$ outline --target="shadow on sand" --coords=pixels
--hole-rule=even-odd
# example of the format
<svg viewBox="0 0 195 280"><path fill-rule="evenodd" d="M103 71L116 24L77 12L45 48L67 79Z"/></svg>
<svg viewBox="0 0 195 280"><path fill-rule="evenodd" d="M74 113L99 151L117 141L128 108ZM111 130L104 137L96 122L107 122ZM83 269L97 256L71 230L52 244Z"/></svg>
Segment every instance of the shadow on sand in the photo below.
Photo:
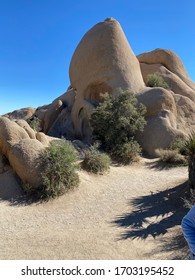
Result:
<svg viewBox="0 0 195 280"><path fill-rule="evenodd" d="M0 175L0 201L7 201L10 205L11 206L24 206L29 205L35 203L37 204L40 203L35 197L28 195L25 194L21 187L21 183L18 177L14 175L13 171L10 169L8 169L8 171L1 174Z"/></svg>
<svg viewBox="0 0 195 280"><path fill-rule="evenodd" d="M159 159L155 159L152 161L146 162L145 164L147 168L152 169L159 170L159 171L163 170L167 170L171 169L175 167L178 167L178 165L176 165L169 163L165 163L159 160ZM186 169L186 166L182 165L179 167L185 167Z"/></svg>
<svg viewBox="0 0 195 280"><path fill-rule="evenodd" d="M170 229L181 224L181 220L188 210L184 207L182 199L186 194L189 190L188 182L186 182L181 184L163 191L156 192L149 195L137 197L129 201L129 205L135 210L117 217L113 222L113 224L126 230L119 236L119 240L132 239L145 239L150 236L154 238L160 235L165 235L168 231ZM188 250L187 245L184 239L180 228L178 228L178 235L168 239L166 238L162 239L163 241L160 245L160 251L169 251L178 252L178 256L174 253L174 259L181 258L186 258L186 255L188 255Z"/></svg>

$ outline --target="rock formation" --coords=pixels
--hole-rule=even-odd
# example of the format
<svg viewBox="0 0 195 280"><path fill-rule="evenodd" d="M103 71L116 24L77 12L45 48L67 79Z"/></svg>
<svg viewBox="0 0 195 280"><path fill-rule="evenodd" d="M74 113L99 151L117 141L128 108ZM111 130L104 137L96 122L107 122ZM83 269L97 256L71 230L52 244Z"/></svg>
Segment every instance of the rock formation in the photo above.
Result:
<svg viewBox="0 0 195 280"><path fill-rule="evenodd" d="M23 120L18 121L18 123L12 121L5 117L0 117L0 168L2 172L5 166L3 163L2 157L7 158L11 166L16 173L22 180L24 183L28 183L34 188L38 187L42 183L41 174L42 167L41 162L39 159L40 154L49 143L53 139L41 133L37 133L31 129L27 122Z"/></svg>
<svg viewBox="0 0 195 280"><path fill-rule="evenodd" d="M101 99L101 93L107 92L110 94L115 95L119 88L133 92L141 103L145 104L147 111L146 117L147 123L143 133L136 134L136 136L145 152L155 157L155 149L160 148L167 148L175 137L179 135L187 136L193 130L195 130L195 84L190 79L181 60L176 54L169 50L163 49L157 49L153 51L135 56L119 23L115 20L111 18L97 24L84 35L77 47L71 60L69 72L71 85L64 94L57 98L50 104L37 108L32 118L39 118L41 121L42 133L34 133L23 121L13 124L9 124L8 128L13 126L14 136L17 140L10 152L10 145L5 142L10 143L9 132L6 137L1 135L0 141L5 144L0 148L13 162L13 167L20 176L24 177L23 172L22 161L28 161L30 165L35 155L42 147L48 143L48 139L43 133L56 137L63 137L73 140L78 139L90 144L92 131L89 122L90 117L93 109L97 106ZM148 74L154 73L158 71L169 85L170 89L156 88L150 88L146 86ZM28 145L32 158L28 158L27 154L19 151L27 151ZM8 120L0 119L4 123L4 127L8 125ZM18 168L16 161L20 154L22 159L18 161ZM5 132L7 129L2 131L4 136Z"/></svg>
<svg viewBox="0 0 195 280"><path fill-rule="evenodd" d="M90 142L90 133L89 118L94 107L100 100L100 93L108 92L110 94L115 94L118 88L121 88L136 93L144 88L144 84L140 69L139 63L136 58L130 46L120 25L116 20L110 18L97 24L85 34L76 49L71 60L69 72L70 76L71 85L77 92L76 98L72 110L71 116L76 137L83 139Z"/></svg>
<svg viewBox="0 0 195 280"><path fill-rule="evenodd" d="M146 89L138 94L138 99L146 105L147 109L147 126L146 126L143 134L138 137L143 148L146 151L151 155L155 155L155 148L167 148L172 140L178 135L184 136L185 137L195 130L195 84L190 79L181 60L176 54L169 50L163 49L156 49L156 50L146 53L138 55L138 60L139 60L144 81L147 83L147 75L157 72L162 76L169 86L170 90L159 89L161 88ZM160 90L161 96L157 97ZM162 92L164 93L162 98ZM154 110L156 111L154 115Z"/></svg>
<svg viewBox="0 0 195 280"><path fill-rule="evenodd" d="M146 118L147 124L143 133L136 135L146 153L154 157L156 148L167 148L175 137L179 135L187 136L191 131L195 129L195 85L190 79L186 71L182 62L176 54L169 50L159 49L146 53L135 56L119 23L115 20L111 18L97 24L84 35L77 47L74 53L71 61L69 70L71 85L65 93L55 100L50 105L41 107L37 109L34 115L41 119L42 123L43 132L55 137L59 137L63 136L69 139L79 139L89 144L91 140L91 129L89 122L92 110L96 107L101 99L101 93L107 92L114 95L119 88L133 92L141 103L146 104L147 110ZM170 86L170 90L159 88L150 88L146 86L147 78L148 74L154 73L159 72Z"/></svg>
<svg viewBox="0 0 195 280"><path fill-rule="evenodd" d="M13 112L8 113L5 115L4 116L12 120L22 119L26 120L28 119L34 114L35 110L34 108L28 107L27 108L23 108L18 110L13 111Z"/></svg>

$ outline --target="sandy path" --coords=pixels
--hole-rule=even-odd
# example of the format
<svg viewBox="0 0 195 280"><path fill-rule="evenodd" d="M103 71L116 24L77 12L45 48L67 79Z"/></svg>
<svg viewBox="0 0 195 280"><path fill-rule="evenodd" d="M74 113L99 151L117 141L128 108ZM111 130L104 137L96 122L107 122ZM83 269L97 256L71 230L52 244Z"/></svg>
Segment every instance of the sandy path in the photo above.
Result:
<svg viewBox="0 0 195 280"><path fill-rule="evenodd" d="M181 219L186 210L181 208L178 193L180 193L187 178L187 167L168 169L152 168L152 162L148 160L135 165L124 167L112 167L108 175L100 176L90 175L84 172L80 172L81 183L78 189L48 203L25 205L10 202L10 192L14 198L18 194L13 192L14 178L8 177L6 173L0 175L0 259L141 259L172 259L181 258L181 241L175 242L181 233L180 226Z"/></svg>

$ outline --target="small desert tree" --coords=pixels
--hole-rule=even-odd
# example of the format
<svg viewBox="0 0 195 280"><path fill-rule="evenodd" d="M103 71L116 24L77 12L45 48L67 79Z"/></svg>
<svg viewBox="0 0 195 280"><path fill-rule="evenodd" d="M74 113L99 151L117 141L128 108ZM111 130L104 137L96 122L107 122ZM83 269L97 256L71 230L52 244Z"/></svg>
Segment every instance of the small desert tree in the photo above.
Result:
<svg viewBox="0 0 195 280"><path fill-rule="evenodd" d="M126 162L133 160L132 155L134 156L137 147L137 153L140 153L140 146L133 140L133 137L137 131L143 131L144 126L146 123L144 116L146 112L146 108L143 104L139 104L135 96L131 93L127 91L124 91L115 96L109 95L107 94L103 96L103 102L99 104L92 114L90 122L93 129L93 134L94 140L97 140L101 142L103 148L113 156L118 158L122 161ZM134 141L131 145L127 145L130 141ZM130 149L132 149L133 147L134 153L130 153ZM129 156L126 157L127 153Z"/></svg>

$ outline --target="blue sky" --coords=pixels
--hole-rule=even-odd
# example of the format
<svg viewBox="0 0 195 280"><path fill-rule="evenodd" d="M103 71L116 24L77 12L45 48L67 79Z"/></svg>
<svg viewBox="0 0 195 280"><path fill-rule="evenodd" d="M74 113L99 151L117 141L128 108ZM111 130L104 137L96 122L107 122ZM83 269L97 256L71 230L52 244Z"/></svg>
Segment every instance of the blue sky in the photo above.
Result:
<svg viewBox="0 0 195 280"><path fill-rule="evenodd" d="M69 78L68 71L71 58L76 47L82 37L92 26L108 17L114 17L119 21L133 50L136 55L159 47L170 49L177 53L182 60L192 80L195 80L195 39L194 16L195 4L194 0L179 1L173 0L153 1L155 0L138 0L134 1L126 0L105 0L93 1L84 0L80 1L52 0L0 0L0 114L4 113L27 106L36 107L49 103L58 96L65 92L69 84Z"/></svg>

